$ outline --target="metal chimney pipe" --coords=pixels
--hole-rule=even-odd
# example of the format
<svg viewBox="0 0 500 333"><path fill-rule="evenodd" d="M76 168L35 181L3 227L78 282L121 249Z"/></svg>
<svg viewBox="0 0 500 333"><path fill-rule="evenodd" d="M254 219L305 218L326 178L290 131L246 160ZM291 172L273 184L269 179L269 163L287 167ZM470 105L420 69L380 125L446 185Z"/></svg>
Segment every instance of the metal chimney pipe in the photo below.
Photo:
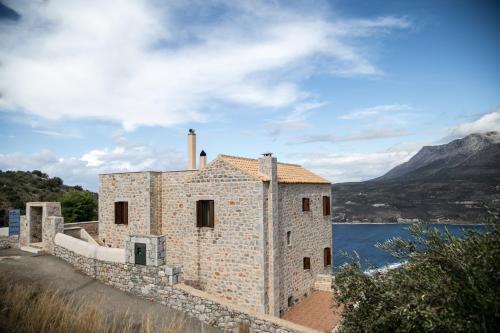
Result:
<svg viewBox="0 0 500 333"><path fill-rule="evenodd" d="M206 167L207 159L206 154L204 150L202 150L200 154L199 168L200 170L205 168Z"/></svg>

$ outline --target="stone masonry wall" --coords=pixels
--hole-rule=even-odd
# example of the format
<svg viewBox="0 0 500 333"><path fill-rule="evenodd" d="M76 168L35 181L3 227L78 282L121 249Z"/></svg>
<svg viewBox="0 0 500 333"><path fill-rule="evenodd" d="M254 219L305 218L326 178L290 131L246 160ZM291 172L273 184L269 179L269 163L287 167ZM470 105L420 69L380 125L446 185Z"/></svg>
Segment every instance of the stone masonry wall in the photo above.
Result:
<svg viewBox="0 0 500 333"><path fill-rule="evenodd" d="M87 258L68 250L63 247L56 245L55 250L55 255L68 262L84 273L116 288L147 299L159 302L165 305L183 312L213 326L229 331L240 332L239 327L246 326L252 332L290 333L294 332L315 333L319 332L273 317L250 312L219 299L206 293L182 284L171 286L165 273L165 267L145 266L106 262Z"/></svg>
<svg viewBox="0 0 500 333"><path fill-rule="evenodd" d="M288 297L292 295L294 302L299 301L314 288L315 279L318 274L329 274L332 266L324 267L324 248L331 248L332 244L331 216L323 216L322 196L331 196L330 185L310 184L279 184L280 243L280 311L284 314L288 309ZM310 198L310 211L302 212L302 197ZM303 270L303 257L310 257L311 270ZM291 246L287 245L287 231L291 231Z"/></svg>
<svg viewBox="0 0 500 333"><path fill-rule="evenodd" d="M130 235L125 237L125 244L126 262L131 263L135 263L135 247L134 249L136 243L141 243L145 244L146 248L146 265L160 266L165 264L165 236L135 235Z"/></svg>
<svg viewBox="0 0 500 333"><path fill-rule="evenodd" d="M262 182L224 162L216 159L202 170L194 173L182 172L163 172L162 215L162 234L166 235L166 256L168 265L181 267L183 281L212 294L255 311L265 313L263 252L264 247L262 218L263 214L263 189ZM214 228L196 227L196 204L197 200L214 200L215 221Z"/></svg>
<svg viewBox="0 0 500 333"><path fill-rule="evenodd" d="M0 236L0 249L14 248L18 248L19 246L19 237L17 236Z"/></svg>
<svg viewBox="0 0 500 333"><path fill-rule="evenodd" d="M60 232L62 233L64 229L64 221L63 217L57 216L49 216L43 217L42 224L42 231L43 249L49 253L54 253L54 238L56 234Z"/></svg>
<svg viewBox="0 0 500 333"><path fill-rule="evenodd" d="M99 177L99 239L107 246L124 248L124 244L125 236L131 234L149 234L151 222L151 178L154 172L129 172L131 173L101 174ZM128 225L120 224L115 224L114 217L114 203L118 201L128 201Z"/></svg>

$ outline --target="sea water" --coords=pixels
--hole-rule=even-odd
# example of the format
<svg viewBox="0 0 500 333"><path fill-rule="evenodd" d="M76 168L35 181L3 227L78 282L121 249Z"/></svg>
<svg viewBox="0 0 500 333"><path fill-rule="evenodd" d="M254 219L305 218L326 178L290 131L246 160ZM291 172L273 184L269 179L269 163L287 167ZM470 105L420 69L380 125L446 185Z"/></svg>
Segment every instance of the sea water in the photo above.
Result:
<svg viewBox="0 0 500 333"><path fill-rule="evenodd" d="M333 241L333 269L335 270L342 265L353 261L341 253L344 252L351 254L355 251L359 256L364 269L368 269L367 261L375 267L393 266L398 264L398 259L393 257L383 250L376 248L375 244L380 243L394 237L409 238L410 235L407 229L410 224L395 224L391 223L383 224L360 224L332 223ZM485 226L480 224L468 225L442 224L432 224L431 226L435 227L439 230L444 231L446 227L451 234L462 236L464 229L483 230Z"/></svg>

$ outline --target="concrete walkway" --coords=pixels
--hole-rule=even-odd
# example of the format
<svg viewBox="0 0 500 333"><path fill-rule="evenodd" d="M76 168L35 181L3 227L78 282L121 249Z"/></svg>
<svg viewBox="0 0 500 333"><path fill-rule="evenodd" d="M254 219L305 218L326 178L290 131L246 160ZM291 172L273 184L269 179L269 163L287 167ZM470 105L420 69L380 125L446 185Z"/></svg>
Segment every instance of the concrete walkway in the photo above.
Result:
<svg viewBox="0 0 500 333"><path fill-rule="evenodd" d="M60 291L66 294L70 294L82 300L96 301L111 315L123 314L128 312L136 322L140 323L144 315L148 312L157 322L161 320L165 322L183 322L182 332L193 332L214 333L222 331L203 323L197 319L185 315L180 311L163 306L157 303L145 300L106 285L75 270L72 266L58 258L48 255L36 255L15 249L0 250L0 275L4 276L15 281L22 280L30 282L36 282L47 288Z"/></svg>

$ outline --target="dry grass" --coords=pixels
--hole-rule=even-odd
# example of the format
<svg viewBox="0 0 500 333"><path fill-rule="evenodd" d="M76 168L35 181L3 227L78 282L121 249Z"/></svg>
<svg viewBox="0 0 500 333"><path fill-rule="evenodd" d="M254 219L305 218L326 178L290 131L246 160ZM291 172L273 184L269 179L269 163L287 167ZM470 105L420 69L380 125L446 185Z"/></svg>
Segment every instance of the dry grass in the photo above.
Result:
<svg viewBox="0 0 500 333"><path fill-rule="evenodd" d="M55 292L27 282L12 282L0 277L0 332L25 333L31 332L36 333L48 332L65 333L69 332L94 333L113 333L117 332L132 333L151 333L155 332L176 333L181 332L185 323L181 319L168 323L162 322L146 314L140 320L134 320L129 313L111 316L103 311L98 302L92 303L75 299L60 292Z"/></svg>

